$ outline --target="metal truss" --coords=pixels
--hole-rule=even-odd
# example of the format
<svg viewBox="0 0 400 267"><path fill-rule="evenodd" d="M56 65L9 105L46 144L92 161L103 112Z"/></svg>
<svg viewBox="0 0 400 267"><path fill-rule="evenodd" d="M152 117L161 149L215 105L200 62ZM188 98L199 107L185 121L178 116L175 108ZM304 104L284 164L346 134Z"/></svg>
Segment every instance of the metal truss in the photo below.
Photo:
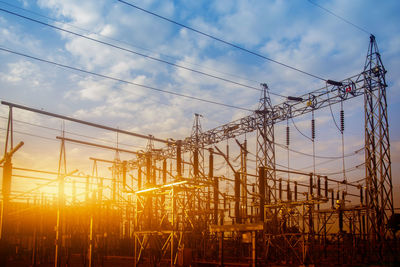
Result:
<svg viewBox="0 0 400 267"><path fill-rule="evenodd" d="M256 165L257 169L263 168L265 172L264 174L265 182L265 190L270 193L265 194L272 197L275 203L276 197L276 189L275 156L275 150L274 127L274 111L269 95L268 91L268 87L266 84L262 84L263 91L262 92L262 98L260 99L259 108L255 113L257 114L258 120L260 122L257 126L257 130ZM271 199L267 198L266 201L267 204L271 202Z"/></svg>
<svg viewBox="0 0 400 267"><path fill-rule="evenodd" d="M391 167L388 116L387 111L386 88L387 86L385 78L386 71L382 63L375 38L372 34L370 38L370 43L363 73L364 81L365 132L365 159L366 173L367 201L368 231L372 238L376 240L380 254L382 255L384 249L390 249L386 244L385 240L390 231L387 225L389 219L393 213L394 215Z"/></svg>
<svg viewBox="0 0 400 267"><path fill-rule="evenodd" d="M275 166L273 130L274 124L299 116L363 95L365 112L365 147L367 219L366 231L375 240L381 254L386 247L386 241L390 232L387 223L393 213L394 215L389 134L387 109L386 90L387 85L385 79L386 70L383 65L374 36L371 34L369 47L363 72L338 82L327 80L326 86L298 97L288 97L286 101L273 106L267 100L265 93L260 108L248 116L217 127L208 131L202 132L193 139L193 136L185 139L182 144L182 151L189 150L196 144L200 143L204 146L215 144L227 139L233 138L250 132L257 131L257 167L268 167L265 169L272 169L270 173L264 173L266 183L265 189L270 188L268 181L275 181L273 169L268 166ZM270 192L271 197L277 198ZM272 188L277 188L273 184Z"/></svg>
<svg viewBox="0 0 400 267"><path fill-rule="evenodd" d="M11 108L19 108L84 124L106 130L110 130L149 140L146 151L136 152L60 137L62 144L60 155L59 185L61 189L59 195L60 204L54 207L64 208L63 178L72 174L67 174L65 166L65 141L132 153L137 156L137 161L121 162L117 156L112 163L111 199L103 198L103 179L99 180L91 205L96 206L89 214L82 213L86 221L79 235L89 236L88 244L89 266L96 255L107 254L107 240L133 238L134 265L184 266L179 262L187 251L197 263L223 266L225 261L248 265L286 264L333 263L328 261L337 258L337 264L364 262L363 254L371 255L365 262L384 261L385 250L391 250L388 222L393 212L393 199L386 91L385 71L376 43L372 35L363 72L339 82L328 80L325 87L297 97L289 97L282 103L275 105L271 104L266 85L262 85L263 91L258 109L248 116L203 133L197 113L191 136L181 141L164 140L86 122L5 102ZM281 171L275 167L274 124L318 110L362 95L364 96L365 118L365 138L366 198L363 202L363 188L360 189L360 204L356 206L345 206L344 190L340 200L338 190L335 205L334 190L328 188L328 177L325 177L325 196L321 195L320 176L317 184L313 184L313 173L288 172L310 177L310 185L298 183L309 190L300 192L303 196L298 199L297 181L294 182L294 201L292 201L289 178L287 182L287 200L282 198L282 179L277 179L275 173ZM247 152L247 143L240 144L241 167L237 171L230 165L228 155L209 151L209 174L204 173L204 149L208 146L257 130L256 165L256 184L252 184L252 192L248 191L246 158ZM234 183L234 196L225 193L220 200L219 177L213 175L214 158L217 154L224 157L234 173L235 179L226 178ZM137 190L126 188L126 171L138 168ZM167 160L176 161L176 171L167 171ZM162 142L169 146L162 150L154 148L153 141ZM72 228L63 231L58 222L57 233L60 237L65 233L72 232ZM184 177L181 169L183 164L189 164L188 176ZM11 160L3 167L9 172L5 177L11 178ZM251 213L247 215L248 193L251 197ZM184 162L182 155L190 152L190 162ZM10 190L3 186L5 204ZM93 174L97 176L96 165L100 159L94 159ZM124 199L124 193L134 193L133 199ZM63 249L61 238L57 238L57 249ZM97 244L101 250L96 251L96 236L102 236ZM235 202L234 214L231 215L231 202ZM56 264L60 265L62 259L56 255ZM328 192L332 193L332 204L329 203ZM119 190L121 175L123 188ZM89 176L86 185L89 192ZM111 223L109 218L118 218ZM65 169L62 176L61 165ZM254 189L259 185L259 193ZM87 195L84 201L90 201ZM313 193L315 187L318 194ZM72 222L75 216L70 216Z"/></svg>
<svg viewBox="0 0 400 267"><path fill-rule="evenodd" d="M274 124L309 113L315 110L330 106L355 97L363 95L366 87L364 71L359 74L338 82L334 82L335 85L327 83L325 87L319 89L303 95L299 97L290 97L285 101L270 108L269 120L265 122L268 125ZM264 117L260 116L260 112L256 111L250 115L201 133L198 137L198 141L205 146L215 144L225 140L239 136L248 133L256 131L258 128L263 127ZM191 149L196 142L195 137L190 137L183 139L183 151L187 151ZM380 89L372 85L371 90L374 91Z"/></svg>

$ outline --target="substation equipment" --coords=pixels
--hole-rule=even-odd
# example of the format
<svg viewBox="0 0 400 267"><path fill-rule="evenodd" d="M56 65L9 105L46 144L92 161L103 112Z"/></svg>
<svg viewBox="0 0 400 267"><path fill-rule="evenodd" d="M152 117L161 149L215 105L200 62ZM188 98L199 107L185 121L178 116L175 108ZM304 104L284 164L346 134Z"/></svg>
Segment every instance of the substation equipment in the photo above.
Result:
<svg viewBox="0 0 400 267"><path fill-rule="evenodd" d="M250 115L207 131L201 130L200 115L196 114L191 136L181 140L166 140L87 122L3 101L10 108L5 153L2 162L3 173L1 243L2 249L11 247L15 250L2 258L3 263L16 255L15 248L19 247L33 267L45 263L52 263L56 266L75 266L74 257L79 256L81 266L106 266L110 262L123 262L129 266L264 266L272 264L349 264L395 262L398 250L395 232L391 222L394 215L390 149L386 91L385 70L376 44L375 37L371 36L363 72L339 82L328 80L325 87L297 97L289 97L280 104L272 105L266 84L262 85L262 96L258 108ZM277 167L276 162L274 128L276 124L307 114L312 114L312 142L315 137L314 111L358 97L364 97L365 129L365 178L357 183L336 179L316 173L306 173ZM148 139L146 151L134 151L58 136L61 146L58 172L53 173L57 178L48 182L58 184L58 195L55 199L36 194L29 202L10 201L12 170L25 170L11 165L12 156L24 143L13 147L13 112L17 108L110 131ZM93 165L93 173L85 178L73 171L67 173L65 151L65 143L74 143L132 154L132 160L122 161L117 157L113 160L90 158ZM69 177L79 177L85 187L85 194L80 202L74 194L69 202L65 200L64 186ZM221 151L215 144L234 138L240 151L240 168L233 166L228 152ZM240 142L235 138L250 133L256 133L256 168L250 169L247 163L250 150L247 140ZM232 178L214 174L216 157L221 157L231 169ZM98 177L97 164L109 164L112 174L111 178ZM353 193L338 189L331 183L349 186ZM222 182L232 184L233 190L227 191L222 190ZM289 178L294 175L305 177L307 182ZM154 143L164 143L164 148L156 149ZM344 130L342 110L340 129ZM289 146L289 127L287 129L287 146ZM283 172L288 178L277 177ZM183 154L190 155L184 161ZM31 222L24 226L24 220Z"/></svg>

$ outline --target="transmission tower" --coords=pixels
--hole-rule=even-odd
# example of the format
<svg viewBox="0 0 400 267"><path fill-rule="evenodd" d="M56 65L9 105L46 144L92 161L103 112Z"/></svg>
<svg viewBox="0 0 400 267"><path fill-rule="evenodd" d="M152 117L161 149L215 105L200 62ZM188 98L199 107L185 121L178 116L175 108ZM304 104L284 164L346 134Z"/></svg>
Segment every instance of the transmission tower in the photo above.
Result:
<svg viewBox="0 0 400 267"><path fill-rule="evenodd" d="M193 165L193 173L189 173L196 179L198 178L200 174L204 174L204 170L203 166L204 162L204 151L202 148L203 146L200 141L200 134L202 133L202 129L200 119L202 115L195 113L195 117L192 128L191 137L194 141L193 147L192 149L193 153L191 157L191 162Z"/></svg>
<svg viewBox="0 0 400 267"><path fill-rule="evenodd" d="M275 153L274 130L274 113L268 90L268 87L266 83L262 84L262 95L260 99L258 110L255 112L260 123L257 124L257 158L256 162L258 170L264 170L264 182L260 181L258 182L265 185L265 192L266 190L265 199L266 203L268 203L272 200L271 197L275 199L276 180L275 178L276 174L274 169L275 167ZM263 190L261 185L259 191ZM259 193L264 195L264 191ZM262 207L260 212L263 212Z"/></svg>
<svg viewBox="0 0 400 267"><path fill-rule="evenodd" d="M385 79L386 71L382 63L379 51L376 42L375 37L371 34L370 41L363 74L365 86L364 100L365 114L365 155L367 198L368 234L375 240L381 253L386 247L385 242L390 229L387 226L387 222L394 212L393 201L391 166L389 134L387 107L386 90L387 85Z"/></svg>

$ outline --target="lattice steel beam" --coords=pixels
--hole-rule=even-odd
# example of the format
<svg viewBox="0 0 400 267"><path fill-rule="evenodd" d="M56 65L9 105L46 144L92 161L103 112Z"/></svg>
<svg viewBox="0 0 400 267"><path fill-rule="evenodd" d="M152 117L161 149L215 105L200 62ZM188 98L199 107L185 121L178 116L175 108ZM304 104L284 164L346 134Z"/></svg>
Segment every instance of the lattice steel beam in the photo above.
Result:
<svg viewBox="0 0 400 267"><path fill-rule="evenodd" d="M388 116L387 111L386 88L387 86L385 78L386 71L382 63L379 51L374 37L372 34L370 38L370 43L363 73L364 79L364 96L365 118L365 162L366 170L368 227L367 230L371 237L376 241L381 254L385 248L385 241L389 231L387 224L390 217L394 212L393 201L391 166Z"/></svg>

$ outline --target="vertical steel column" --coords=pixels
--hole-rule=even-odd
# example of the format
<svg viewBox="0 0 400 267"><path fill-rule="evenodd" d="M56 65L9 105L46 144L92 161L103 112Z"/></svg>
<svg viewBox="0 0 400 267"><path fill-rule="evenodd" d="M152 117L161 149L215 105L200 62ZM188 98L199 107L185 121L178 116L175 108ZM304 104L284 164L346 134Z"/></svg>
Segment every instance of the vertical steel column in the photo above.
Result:
<svg viewBox="0 0 400 267"><path fill-rule="evenodd" d="M219 182L218 177L214 177L214 164L213 149L210 149L209 158L209 178L214 180L213 189L213 199L214 205L213 203L214 211L214 216L213 221L216 226L218 223L218 216L219 196Z"/></svg>
<svg viewBox="0 0 400 267"><path fill-rule="evenodd" d="M7 241L8 217L8 211L9 201L11 189L12 169L12 165L11 158L8 152L5 154L5 158L3 166L3 175L2 188L3 202L2 200L1 229L0 236L2 243L5 244L3 241Z"/></svg>
<svg viewBox="0 0 400 267"><path fill-rule="evenodd" d="M265 169L264 167L260 167L258 168L259 172L259 186L260 204L260 208L259 206L260 212L259 217L261 222L264 222L264 214L265 196Z"/></svg>
<svg viewBox="0 0 400 267"><path fill-rule="evenodd" d="M193 155L193 165L194 173L194 177L197 178L199 177L199 152L197 146L194 150Z"/></svg>
<svg viewBox="0 0 400 267"><path fill-rule="evenodd" d="M326 175L325 178L325 198L328 198L328 179Z"/></svg>
<svg viewBox="0 0 400 267"><path fill-rule="evenodd" d="M126 179L127 171L127 165L128 163L125 159L122 163L122 169L123 187L125 190L127 183Z"/></svg>
<svg viewBox="0 0 400 267"><path fill-rule="evenodd" d="M268 86L265 84L261 84L262 88L262 96L260 100L259 107L255 112L259 118L262 124L257 125L257 153L256 166L258 170L261 167L266 167L264 177L264 187L269 186L271 195L273 200L276 201L276 189L277 191L276 183L275 160L275 152L274 129L274 112L269 95L268 90ZM268 186L271 181L272 185Z"/></svg>
<svg viewBox="0 0 400 267"><path fill-rule="evenodd" d="M286 187L287 193L287 200L290 201L292 200L292 194L290 186L290 182L288 180L287 183L287 189Z"/></svg>
<svg viewBox="0 0 400 267"><path fill-rule="evenodd" d="M242 219L246 220L247 218L248 209L247 192L247 153L248 155L247 146L247 139L245 139L243 144L241 144L237 139L236 142L240 148L240 161L241 185L242 183L241 192L241 209Z"/></svg>
<svg viewBox="0 0 400 267"><path fill-rule="evenodd" d="M174 187L172 187L171 192L172 199L171 200L171 208L172 216L171 220L172 228L170 244L171 252L170 258L171 256L171 263L170 261L171 267L175 266L174 265L174 247L175 223L175 196Z"/></svg>
<svg viewBox="0 0 400 267"><path fill-rule="evenodd" d="M152 178L151 180L152 174L152 157L151 152L147 152L146 155L146 184L152 184Z"/></svg>
<svg viewBox="0 0 400 267"><path fill-rule="evenodd" d="M55 267L61 267L61 256L62 244L63 232L64 206L64 179L66 175L66 164L65 145L65 141L66 140L62 139L61 144L59 161L58 174L58 204L57 215L56 236L55 259ZM62 174L62 169L64 170ZM64 131L63 136L64 138Z"/></svg>
<svg viewBox="0 0 400 267"><path fill-rule="evenodd" d="M363 189L361 185L360 190L360 205L362 206L364 202L363 199Z"/></svg>
<svg viewBox="0 0 400 267"><path fill-rule="evenodd" d="M55 259L55 267L60 267L61 265L61 253L62 247L63 229L63 219L64 213L63 215L64 207L64 175L59 175L58 179L59 181L59 186L58 184L59 189L58 196L58 205L57 216L56 237Z"/></svg>
<svg viewBox="0 0 400 267"><path fill-rule="evenodd" d="M177 145L176 150L177 148L177 162L176 160L177 166L177 174L178 178L181 178L182 176L182 171L181 166L182 168L182 163L181 156L182 158L181 151L182 142L181 140L177 140L176 145Z"/></svg>
<svg viewBox="0 0 400 267"><path fill-rule="evenodd" d="M153 161L152 170L152 179L151 182L152 180L151 184L153 185L156 185L157 183L157 165L156 160Z"/></svg>
<svg viewBox="0 0 400 267"><path fill-rule="evenodd" d="M153 224L153 215L155 212L153 209L153 198L151 193L147 196L145 196L145 211L144 211L147 216L145 216L147 220L146 224L149 228L150 230ZM152 156L150 151L149 150L146 154L146 186L155 186L153 185L152 184Z"/></svg>
<svg viewBox="0 0 400 267"><path fill-rule="evenodd" d="M192 128L191 137L193 141L194 141L192 145L193 147L193 162L192 160L193 168L193 176L198 179L200 172L200 163L203 167L204 157L203 151L200 152L199 150L202 145L201 146L199 137L202 131L201 129L200 118L202 115L195 113L195 117L194 122Z"/></svg>
<svg viewBox="0 0 400 267"><path fill-rule="evenodd" d="M243 216L247 217L248 210L247 209L248 205L247 196L247 153L248 155L247 148L247 140L245 140L243 144L243 148L242 162L241 167L242 165L242 181L243 185L242 188L243 206L244 213Z"/></svg>
<svg viewBox="0 0 400 267"><path fill-rule="evenodd" d="M8 230L10 222L8 216L10 196L11 191L12 171L12 157L15 152L20 148L21 148L24 143L20 142L14 149L11 144L11 150L7 153L7 144L5 147L6 151L5 152L4 157L0 162L0 164L3 163L3 171L2 194L3 194L2 209L0 227L0 251L1 249L0 264L5 266L7 261L8 255ZM12 119L11 122L11 137L12 135ZM7 132L7 136L10 129L10 123ZM6 143L9 141L7 139Z"/></svg>
<svg viewBox="0 0 400 267"><path fill-rule="evenodd" d="M240 206L240 173L235 171L234 193L235 191L235 213L236 223L240 224L241 223Z"/></svg>
<svg viewBox="0 0 400 267"><path fill-rule="evenodd" d="M119 168L118 163L116 159L114 159L114 162L112 168L112 199L114 203L117 199L117 180L119 173L118 166ZM118 155L118 152L116 152L116 155Z"/></svg>
<svg viewBox="0 0 400 267"><path fill-rule="evenodd" d="M134 267L137 267L137 263L138 259L137 260L138 254L137 256L138 242L138 237L136 233L136 231L139 231L139 200L137 195L136 200L136 210L134 221L135 221L134 226L134 234L133 232L134 238Z"/></svg>
<svg viewBox="0 0 400 267"><path fill-rule="evenodd" d="M256 232L254 231L253 230L251 234L252 236L252 267L256 267Z"/></svg>
<svg viewBox="0 0 400 267"><path fill-rule="evenodd" d="M389 229L386 226L389 219L394 212L393 201L393 194L389 134L389 127L386 94L386 89L387 85L385 79L386 71L382 63L375 38L372 34L364 68L365 88L364 97L365 119L365 157L367 193L366 195L367 213L367 230L369 234L376 242L380 255L386 248L391 248L386 242L386 237L389 233Z"/></svg>
<svg viewBox="0 0 400 267"><path fill-rule="evenodd" d="M167 164L166 159L163 160L162 171L162 184L165 185L167 181ZM164 216L165 212L165 196L163 193L161 197L161 203L162 213Z"/></svg>
<svg viewBox="0 0 400 267"><path fill-rule="evenodd" d="M92 267L93 265L93 258L94 240L93 238L94 234L94 210L95 206L94 204L95 198L95 194L93 194L89 204L90 214L89 234L89 240L88 259L88 267Z"/></svg>

